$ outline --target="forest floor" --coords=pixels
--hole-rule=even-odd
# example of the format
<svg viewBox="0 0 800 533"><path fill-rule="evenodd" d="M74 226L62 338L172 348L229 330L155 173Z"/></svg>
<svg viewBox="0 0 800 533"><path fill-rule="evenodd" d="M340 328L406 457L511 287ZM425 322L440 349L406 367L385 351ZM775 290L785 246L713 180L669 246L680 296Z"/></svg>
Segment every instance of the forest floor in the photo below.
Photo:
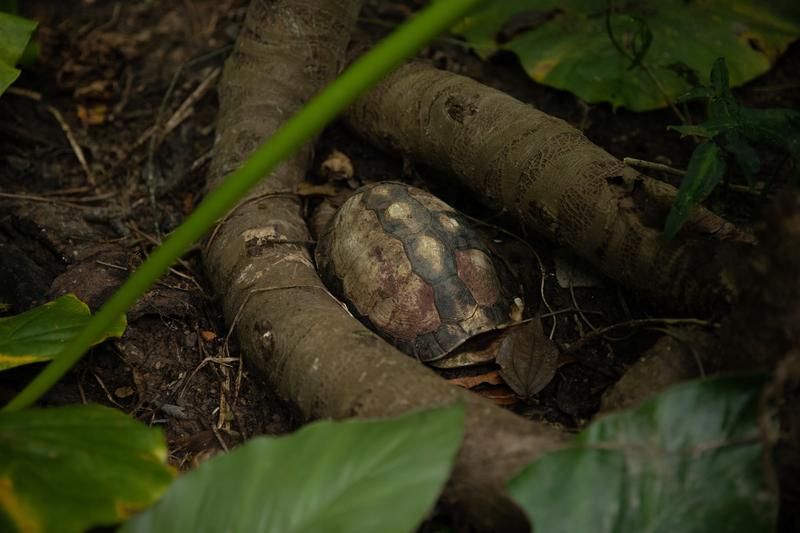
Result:
<svg viewBox="0 0 800 533"><path fill-rule="evenodd" d="M216 105L215 84L244 16L244 1L158 1L139 3L75 0L67 2L26 2L24 15L39 21L40 58L0 100L0 302L11 304L5 314L15 314L71 291L96 309L201 199L214 136ZM161 426L167 435L172 464L185 469L254 435L286 433L301 423L288 405L274 395L241 358L203 274L199 251L194 250L139 302L129 315L126 336L95 349L42 400L44 405L95 402L116 407L149 424ZM636 113L583 103L571 94L536 84L527 77L512 55L500 55L485 63L453 39L436 40L420 54L440 67L473 77L572 124L617 158L632 157L685 168L694 145L665 127L678 122L670 110ZM483 383L475 391L523 415L577 431L598 410L601 395L654 339L653 333L638 331L622 338L604 339L563 360L552 382L531 399L518 399L503 385ZM555 340L569 343L592 329L634 318L671 316L596 274L587 274L585 283L560 286L557 277L575 261L535 236L527 236L544 265L544 296L558 318ZM335 148L352 159L356 183L403 178L422 185L471 216L520 233L500 215L483 211L476 202L427 169L388 156L359 141L340 125L332 125L318 142L317 162L308 180L319 184L318 165ZM796 42L768 74L735 91L745 106L800 108L800 46ZM490 227L487 231L503 246L534 301L540 298L540 271L525 245ZM750 230L762 206L751 194L731 193L714 195L710 206ZM377 37L402 21L398 2L370 2L359 28L361 40ZM41 367L32 364L0 374L0 402L6 403ZM317 200L309 196L309 212Z"/></svg>

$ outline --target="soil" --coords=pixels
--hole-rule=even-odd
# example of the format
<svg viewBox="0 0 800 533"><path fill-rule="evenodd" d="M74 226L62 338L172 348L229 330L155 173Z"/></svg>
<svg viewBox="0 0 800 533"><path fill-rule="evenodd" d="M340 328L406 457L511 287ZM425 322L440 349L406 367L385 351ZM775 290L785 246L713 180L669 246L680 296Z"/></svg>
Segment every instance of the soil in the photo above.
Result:
<svg viewBox="0 0 800 533"><path fill-rule="evenodd" d="M40 57L0 100L0 281L0 303L9 304L3 315L14 315L70 291L96 309L172 228L176 227L201 198L214 132L216 109L215 82L242 20L246 3L240 0L157 1L140 3L75 0L66 2L26 1L22 15L39 20ZM41 405L94 402L117 407L144 422L164 428L172 463L183 470L254 435L286 433L299 425L290 405L275 396L241 357L206 282L197 251L192 251L130 311L126 335L96 348L41 400ZM544 320L545 332L553 328L555 341L571 343L592 329L635 318L670 316L670 310L655 309L610 281L592 274L589 283L560 287L556 279L575 259L533 235L525 235L499 213L487 213L474 199L448 186L447 177L372 149L335 124L324 133L317 147L317 163L308 180L320 184L319 165L334 148L348 155L355 168L354 184L400 178L422 185L477 220L525 284L529 312L558 313ZM569 122L614 156L633 157L685 168L694 144L665 128L678 122L670 110L636 113L581 102L571 94L533 83L510 55L499 55L485 63L451 39L433 41L420 55L442 67L473 77ZM481 384L474 390L526 416L578 431L599 408L601 395L657 337L652 331L631 329L589 344L561 362L555 378L533 398L520 399L498 385ZM800 108L800 44L795 43L769 73L735 92L746 106ZM753 195L728 192L712 197L711 207L751 228L762 206ZM360 27L362 39L376 37L389 29L372 21L378 17L391 27L407 12L396 2L370 2ZM42 368L33 364L0 373L0 402L5 403ZM445 378L463 377L464 372L449 372ZM530 248L542 259L542 273ZM469 372L480 374L492 369L483 367ZM319 200L310 198L309 213Z"/></svg>

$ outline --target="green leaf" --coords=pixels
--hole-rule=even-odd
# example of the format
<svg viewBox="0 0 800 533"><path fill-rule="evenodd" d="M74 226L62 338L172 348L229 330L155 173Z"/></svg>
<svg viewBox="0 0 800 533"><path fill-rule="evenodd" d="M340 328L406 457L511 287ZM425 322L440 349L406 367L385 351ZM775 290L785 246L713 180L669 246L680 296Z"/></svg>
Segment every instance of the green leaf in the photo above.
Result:
<svg viewBox="0 0 800 533"><path fill-rule="evenodd" d="M96 405L74 405L66 407L0 412L0 530L5 531L81 532L93 526L113 524L150 505L165 491L173 476L173 470L165 464L166 448L161 431L144 425L116 410Z"/></svg>
<svg viewBox="0 0 800 533"><path fill-rule="evenodd" d="M752 141L770 144L781 148L790 155L796 155L800 146L800 112L794 110L777 108L763 109L741 108L738 131Z"/></svg>
<svg viewBox="0 0 800 533"><path fill-rule="evenodd" d="M692 100L704 98L709 98L714 94L708 87L702 86L698 86L691 89L685 93L678 97L678 102L686 102Z"/></svg>
<svg viewBox="0 0 800 533"><path fill-rule="evenodd" d="M712 139L721 134L725 140L724 149L736 162L739 169L751 186L755 184L755 177L761 166L761 157L753 144L770 147L783 151L793 160L795 170L792 180L800 184L800 112L788 109L754 109L743 107L737 102L728 85L728 73L725 60L720 57L714 64L710 77L710 87L697 87L681 98L686 100L696 97L706 97L709 101L709 120L698 125L669 126L668 128L679 132L683 135L691 135ZM686 213L674 213L680 219L677 224L678 228Z"/></svg>
<svg viewBox="0 0 800 533"><path fill-rule="evenodd" d="M1 61L13 66L22 54L29 40L32 33L37 26L36 22L14 15L7 13L0 13L0 61Z"/></svg>
<svg viewBox="0 0 800 533"><path fill-rule="evenodd" d="M308 425L292 435L277 438L263 437L254 439L228 454L210 460L176 481L157 505L122 526L121 533L190 531L196 532L241 531L250 533L295 531L400 532L414 531L434 504L449 474L463 435L464 412L461 404L446 408L416 412L392 420L321 422Z"/></svg>
<svg viewBox="0 0 800 533"><path fill-rule="evenodd" d="M725 134L726 143L725 151L733 157L745 178L751 186L755 186L755 178L761 166L761 159L754 147L748 142L744 136L735 131L730 131Z"/></svg>
<svg viewBox="0 0 800 533"><path fill-rule="evenodd" d="M21 72L21 71L15 68L8 66L7 64L0 60L0 95L15 81Z"/></svg>
<svg viewBox="0 0 800 533"><path fill-rule="evenodd" d="M800 142L800 112L794 110L777 108L769 109L755 109L742 107L737 109L735 113L729 113L724 110L700 125L668 126L668 129L677 131L684 135L695 135L711 138L722 133L734 131L755 142L767 143L782 147L790 154L798 149Z"/></svg>
<svg viewBox="0 0 800 533"><path fill-rule="evenodd" d="M627 17L636 24L637 28L633 33L635 35L631 41L630 46L633 57L631 63L628 67L628 70L632 70L641 64L647 54L652 43L653 35L647 24L646 20L640 16L630 15Z"/></svg>
<svg viewBox="0 0 800 533"><path fill-rule="evenodd" d="M723 177L726 167L725 160L719 147L713 143L705 143L696 147L690 160L686 175L683 180L675 201L666 220L664 232L664 239L668 241L672 239L686 220L691 209L700 204L713 190Z"/></svg>
<svg viewBox="0 0 800 533"><path fill-rule="evenodd" d="M0 0L0 12L15 14L19 13L18 12L18 4L17 0Z"/></svg>
<svg viewBox="0 0 800 533"><path fill-rule="evenodd" d="M25 67L30 67L35 63L39 56L40 52L40 48L39 44L34 41L29 41L18 61L18 65Z"/></svg>
<svg viewBox="0 0 800 533"><path fill-rule="evenodd" d="M73 294L67 294L57 299L18 315L10 317L0 318L0 371L26 364L50 360L57 355L66 344L83 328L90 318L90 309ZM121 337L126 327L126 320L124 315L94 343L99 343L109 337Z"/></svg>
<svg viewBox="0 0 800 533"><path fill-rule="evenodd" d="M712 66L710 77L710 84L717 96L724 96L731 93L729 76L725 58L717 58Z"/></svg>
<svg viewBox="0 0 800 533"><path fill-rule="evenodd" d="M777 494L765 469L765 447L759 427L759 396L764 382L763 378L739 376L691 382L672 387L636 409L607 416L593 423L566 449L544 455L509 482L511 496L527 513L537 533L592 531L596 533L661 532L701 533L773 531L776 524Z"/></svg>
<svg viewBox="0 0 800 533"><path fill-rule="evenodd" d="M680 132L682 136L692 135L711 139L721 132L731 128L733 123L729 121L725 122L721 121L710 120L698 125L667 126L667 130L672 130Z"/></svg>
<svg viewBox="0 0 800 533"><path fill-rule="evenodd" d="M24 52L37 23L8 13L0 13L0 95L14 82L19 75L20 71L14 67Z"/></svg>
<svg viewBox="0 0 800 533"><path fill-rule="evenodd" d="M766 72L777 58L800 33L800 12L796 0L777 0L770 2L755 0L719 0L712 2L692 2L684 0L642 0L635 2L613 1L614 15L610 17L611 33L606 28L607 0L505 0L501 2L489 2L460 23L453 31L463 36L483 58L498 50L507 50L516 54L527 73L538 82L572 92L587 102L607 102L639 111L665 107L667 101L659 86L672 101L692 87L675 69L677 64L702 73L709 72L717 57L726 56L731 86L738 86ZM637 57L646 68L627 70ZM609 32L625 52L621 54L610 37ZM645 22L644 26L629 23L637 18Z"/></svg>

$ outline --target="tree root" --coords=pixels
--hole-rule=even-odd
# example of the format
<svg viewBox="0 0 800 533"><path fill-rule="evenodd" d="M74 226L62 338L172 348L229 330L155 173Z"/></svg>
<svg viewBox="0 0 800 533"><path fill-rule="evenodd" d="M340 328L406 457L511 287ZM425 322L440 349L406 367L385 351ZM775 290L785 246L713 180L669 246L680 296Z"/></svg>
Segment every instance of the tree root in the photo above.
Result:
<svg viewBox="0 0 800 533"><path fill-rule="evenodd" d="M723 251L729 248L748 248L752 239L706 209L697 208L672 244L664 245L659 233L676 192L673 187L638 173L586 139L582 133L567 124L509 96L470 79L414 62L395 71L358 101L346 114L347 124L362 137L393 153L398 153L452 175L493 209L502 209L517 217L522 225L565 246L600 268L606 275L665 306L696 312L720 311L729 300L728 287L722 282Z"/></svg>
<svg viewBox="0 0 800 533"><path fill-rule="evenodd" d="M480 530L521 530L528 526L522 513L505 494L502 482L538 455L561 445L564 437L552 428L528 422L440 379L430 370L391 347L349 315L321 284L305 243L310 241L298 198L291 194L304 176L312 153L309 145L266 178L216 229L204 248L205 267L214 287L222 295L226 318L234 323L242 349L281 396L292 402L307 419L390 416L412 409L464 402L467 409L465 438L443 498L470 527ZM253 1L235 50L227 63L220 87L220 109L217 130L218 139L208 182L212 188L310 97L337 73L361 1L353 0L324 2L281 0L270 2Z"/></svg>

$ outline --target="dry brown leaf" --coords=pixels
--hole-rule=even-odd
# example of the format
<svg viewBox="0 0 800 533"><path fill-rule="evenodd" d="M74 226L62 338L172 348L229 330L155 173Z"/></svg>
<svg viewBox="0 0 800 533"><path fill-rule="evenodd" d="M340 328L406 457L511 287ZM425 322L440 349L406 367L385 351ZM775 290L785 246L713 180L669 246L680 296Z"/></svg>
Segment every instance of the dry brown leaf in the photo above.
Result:
<svg viewBox="0 0 800 533"><path fill-rule="evenodd" d="M499 386L493 386L474 390L474 392L484 397L498 405L505 405L503 406L511 405L519 401L519 397L510 389L506 386L501 385Z"/></svg>
<svg viewBox="0 0 800 533"><path fill-rule="evenodd" d="M123 399L132 396L134 393L134 389L128 386L124 387L119 387L115 389L114 394L117 398Z"/></svg>
<svg viewBox="0 0 800 533"><path fill-rule="evenodd" d="M318 185L307 181L303 181L298 184L296 194L303 197L310 196L335 196L338 192L336 187L332 184L324 184Z"/></svg>
<svg viewBox="0 0 800 533"><path fill-rule="evenodd" d="M351 161L348 156L338 150L334 149L327 157L320 167L320 175L329 180L348 180L352 178L354 174L354 169Z"/></svg>
<svg viewBox="0 0 800 533"><path fill-rule="evenodd" d="M497 357L497 362L501 367L499 374L506 382L521 398L528 399L543 389L554 377L559 365L559 351L555 343L544 334L540 319L537 318L529 322L508 328Z"/></svg>
<svg viewBox="0 0 800 533"><path fill-rule="evenodd" d="M441 359L427 363L434 367L442 369L447 369L467 367L485 363L493 361L501 349L504 335L493 332L478 338L472 339L459 348L454 352Z"/></svg>
<svg viewBox="0 0 800 533"><path fill-rule="evenodd" d="M496 370L494 370L484 374L473 376L467 376L449 379L448 381L452 384L470 389L479 385L483 384L496 385L500 385L504 383Z"/></svg>
<svg viewBox="0 0 800 533"><path fill-rule="evenodd" d="M73 94L76 99L81 99L110 100L119 92L118 84L115 80L101 79L92 81L91 83L76 88Z"/></svg>
<svg viewBox="0 0 800 533"><path fill-rule="evenodd" d="M105 123L109 117L109 109L107 105L103 104L99 104L88 107L81 104L79 104L77 108L77 116L85 126L98 125Z"/></svg>
<svg viewBox="0 0 800 533"><path fill-rule="evenodd" d="M215 332L208 330L202 330L200 334L203 341L207 342L211 342L217 338L217 334Z"/></svg>

